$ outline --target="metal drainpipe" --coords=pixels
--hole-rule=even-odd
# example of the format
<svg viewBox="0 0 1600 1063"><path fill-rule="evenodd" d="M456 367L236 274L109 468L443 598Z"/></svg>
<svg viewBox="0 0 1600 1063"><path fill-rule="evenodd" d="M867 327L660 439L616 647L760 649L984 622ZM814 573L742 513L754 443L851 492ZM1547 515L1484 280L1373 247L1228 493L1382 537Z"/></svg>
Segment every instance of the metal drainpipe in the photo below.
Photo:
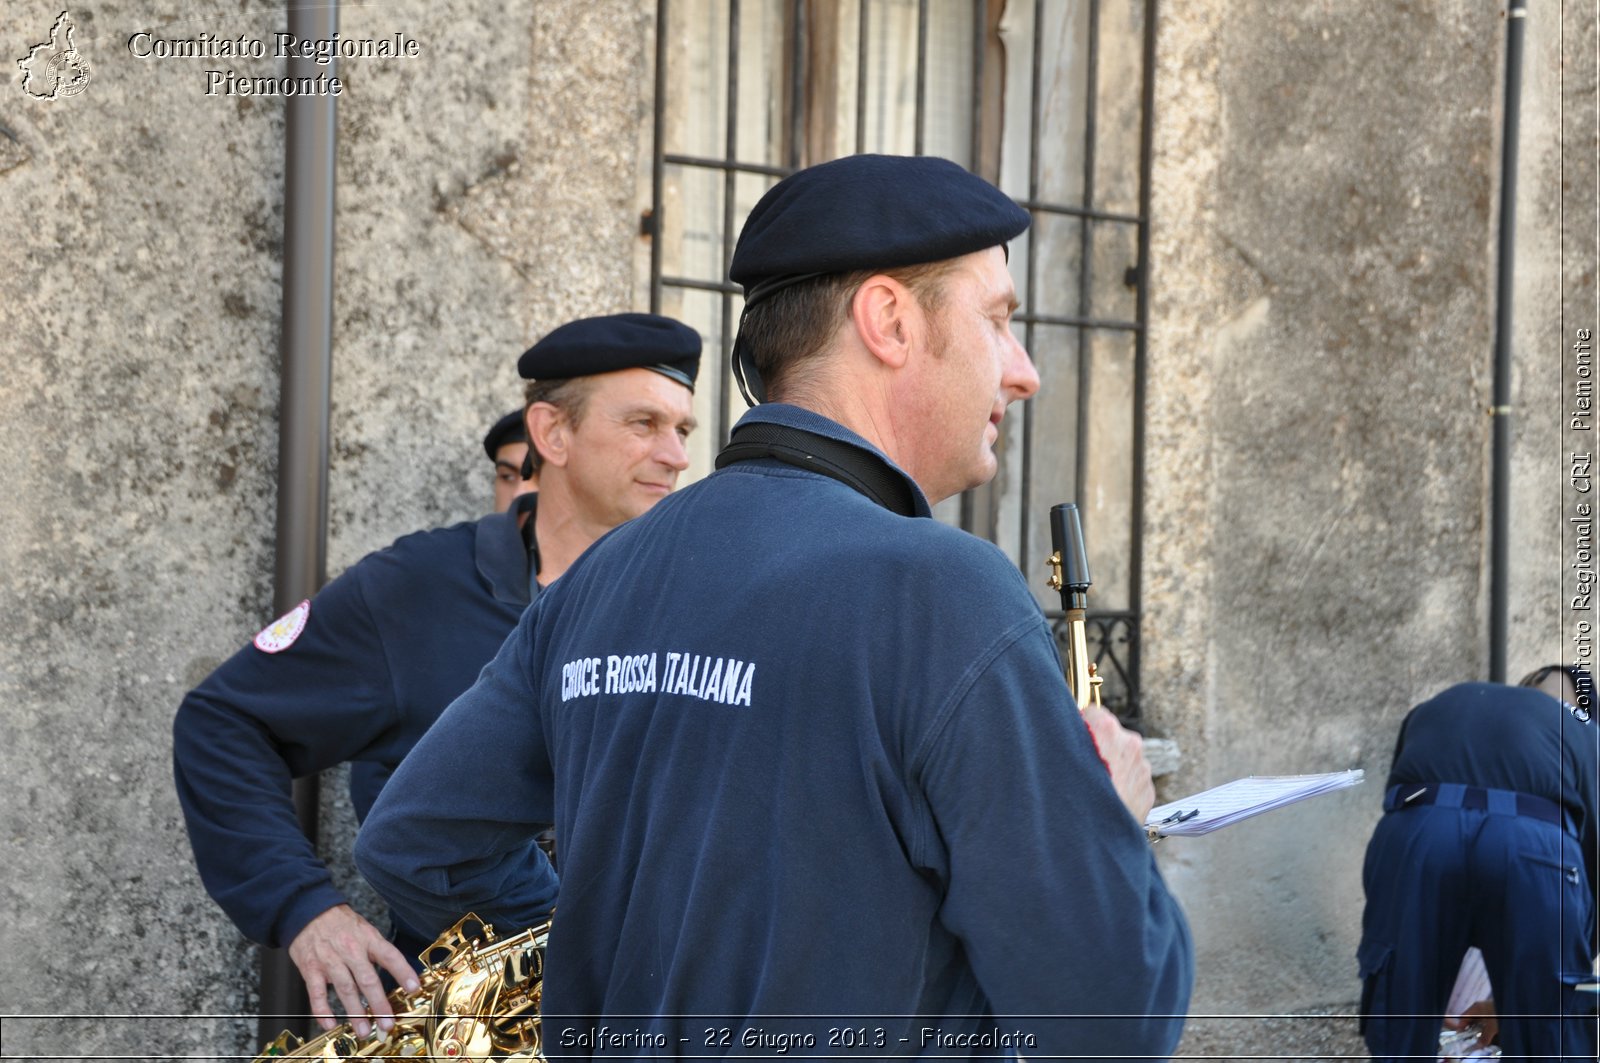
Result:
<svg viewBox="0 0 1600 1063"><path fill-rule="evenodd" d="M282 303L278 497L274 578L275 609L281 615L315 594L326 580L333 281L336 98L329 94L288 97L286 102L284 242ZM262 952L259 1037L264 1044L285 1028L304 1036L310 1029L305 988L285 948ZM290 0L287 31L300 40L329 39L337 29L337 0ZM294 782L294 803L303 831L316 842L319 794L315 776ZM310 58L289 58L286 71L288 78L335 76L336 60L323 67Z"/></svg>
<svg viewBox="0 0 1600 1063"><path fill-rule="evenodd" d="M1505 683L1508 628L1510 449L1512 422L1511 392L1513 272L1521 75L1526 0L1511 0L1507 16L1505 77L1502 122L1501 178L1499 216L1493 398L1491 407L1492 425L1489 639L1489 681Z"/></svg>

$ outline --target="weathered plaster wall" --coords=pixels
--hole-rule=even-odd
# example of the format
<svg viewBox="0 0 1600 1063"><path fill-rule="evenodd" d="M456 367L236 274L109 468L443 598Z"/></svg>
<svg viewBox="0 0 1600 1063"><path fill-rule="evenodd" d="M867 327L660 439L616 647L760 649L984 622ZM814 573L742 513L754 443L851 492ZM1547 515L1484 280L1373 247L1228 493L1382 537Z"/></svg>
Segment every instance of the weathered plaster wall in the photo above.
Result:
<svg viewBox="0 0 1600 1063"><path fill-rule="evenodd" d="M1162 4L1156 110L1145 685L1159 726L1180 741L1186 758L1172 796L1243 775L1365 768L1367 785L1200 840L1163 843L1165 867L1193 917L1200 979L1192 1020L1182 1052L1360 1053L1353 1019L1296 1017L1353 1012L1358 993L1353 959L1361 912L1361 865L1400 718L1411 705L1453 681L1486 676L1489 416L1503 23L1493 5L1416 3L1373 8L1328 0L1298 5L1226 2ZM1549 66L1532 75L1525 104L1519 268L1517 504L1513 671L1559 651L1554 628L1525 622L1554 610L1560 531L1529 516L1557 506L1560 470L1553 465L1553 319L1562 294L1553 214L1563 193L1549 156L1557 149L1557 92ZM1528 62L1552 64L1560 32L1543 11ZM1575 13L1567 32L1592 33L1592 14Z"/></svg>
<svg viewBox="0 0 1600 1063"><path fill-rule="evenodd" d="M9 741L0 744L5 830L0 836L0 1014L244 1015L243 1019L5 1022L6 1054L225 1054L255 1050L255 954L200 889L170 782L170 718L183 692L270 618L283 194L283 101L205 96L205 69L228 66L249 77L282 74L281 60L135 59L126 43L140 29L171 37L270 35L285 26L282 4L74 4L75 45L91 63L91 83L77 97L30 100L12 61L46 38L61 6L8 4L0 41L8 72L0 87L0 461L5 495L0 511L1 707ZM499 4L396 2L346 7L339 27L345 37L414 36L420 57L341 62L329 568L333 572L407 530L472 517L488 509L489 475L478 444L489 421L519 400L514 358L542 330L578 314L631 308L637 144L650 16L636 0ZM335 813L325 836L330 851L348 845L348 825Z"/></svg>
<svg viewBox="0 0 1600 1063"><path fill-rule="evenodd" d="M1513 681L1537 666L1560 659L1571 663L1578 648L1571 640L1578 618L1594 623L1593 607L1573 609L1575 528L1567 521L1578 501L1596 502L1594 489L1580 493L1572 482L1573 454L1596 454L1595 430L1570 431L1578 363L1573 347L1580 328L1596 329L1596 165L1600 150L1596 137L1596 31L1593 10L1565 4L1564 25L1546 5L1529 5L1523 70L1513 306L1513 430L1511 514L1512 518L1508 672Z"/></svg>

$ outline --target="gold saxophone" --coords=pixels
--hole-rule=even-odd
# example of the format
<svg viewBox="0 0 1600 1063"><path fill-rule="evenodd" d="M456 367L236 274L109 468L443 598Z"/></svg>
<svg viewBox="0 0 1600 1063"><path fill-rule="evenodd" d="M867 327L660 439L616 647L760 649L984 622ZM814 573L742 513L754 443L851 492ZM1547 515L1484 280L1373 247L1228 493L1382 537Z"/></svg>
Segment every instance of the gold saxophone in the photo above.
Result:
<svg viewBox="0 0 1600 1063"><path fill-rule="evenodd" d="M420 988L412 994L399 987L387 997L395 1014L395 1026L386 1036L375 1028L366 1038L359 1038L347 1022L306 1042L286 1029L256 1056L256 1063L290 1058L334 1060L369 1058L412 1057L468 1061L495 1059L544 1060L540 1020L544 949L550 926L547 922L505 939L496 939L492 925L469 913L443 934L421 956Z"/></svg>
<svg viewBox="0 0 1600 1063"><path fill-rule="evenodd" d="M1088 653L1085 621L1087 592L1091 582L1079 514L1075 503L1062 503L1050 508L1050 520L1053 551L1047 562L1051 569L1048 585L1061 593L1067 626L1066 677L1080 711L1101 703L1100 687L1103 681Z"/></svg>

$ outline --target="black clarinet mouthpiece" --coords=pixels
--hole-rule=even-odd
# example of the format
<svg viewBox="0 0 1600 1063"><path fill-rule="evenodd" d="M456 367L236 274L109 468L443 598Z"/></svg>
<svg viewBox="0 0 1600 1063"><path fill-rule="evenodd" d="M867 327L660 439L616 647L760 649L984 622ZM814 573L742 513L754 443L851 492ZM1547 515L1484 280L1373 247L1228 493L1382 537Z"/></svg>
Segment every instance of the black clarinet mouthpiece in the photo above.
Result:
<svg viewBox="0 0 1600 1063"><path fill-rule="evenodd" d="M1087 590L1092 583L1077 504L1071 502L1054 505L1050 511L1052 549L1061 556L1063 606L1069 608L1083 608Z"/></svg>

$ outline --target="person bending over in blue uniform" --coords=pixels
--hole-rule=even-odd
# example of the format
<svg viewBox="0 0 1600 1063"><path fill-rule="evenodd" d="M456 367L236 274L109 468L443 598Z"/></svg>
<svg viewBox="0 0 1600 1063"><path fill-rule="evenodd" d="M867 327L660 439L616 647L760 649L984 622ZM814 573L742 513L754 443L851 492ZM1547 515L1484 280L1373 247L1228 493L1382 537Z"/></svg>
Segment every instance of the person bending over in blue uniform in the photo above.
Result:
<svg viewBox="0 0 1600 1063"><path fill-rule="evenodd" d="M524 410L519 408L504 415L491 428L484 438L484 448L494 468L493 513L504 513L517 496L531 490L537 490L537 474L530 465L529 470L533 475L526 480L523 475L524 463L529 457L524 420Z"/></svg>
<svg viewBox="0 0 1600 1063"><path fill-rule="evenodd" d="M1363 873L1366 901L1358 956L1363 1034L1375 1060L1435 1057L1443 1013L1467 948L1479 948L1492 990L1492 1009L1479 1005L1473 1014L1496 1020L1503 1059L1595 1060L1594 1000L1574 987L1594 980L1597 861L1600 857L1596 762L1600 731L1592 719L1593 683L1567 703L1539 690L1482 683L1457 684L1411 710L1401 725L1381 818L1368 845Z"/></svg>
<svg viewBox="0 0 1600 1063"><path fill-rule="evenodd" d="M745 222L729 272L747 294L736 354L742 380L773 398L742 417L712 474L602 539L524 617L475 685L447 710L375 805L356 842L357 865L408 920L435 930L468 909L512 932L543 919L557 900L558 881L531 837L553 815L561 845L561 880L543 980L544 1045L552 1057L775 1055L1160 1057L1177 1045L1192 985L1192 947L1184 915L1163 882L1140 824L1154 797L1139 739L1098 708L1081 717L1069 693L1049 626L1018 569L993 545L931 519L929 506L995 475L994 446L1007 406L1036 392L1039 377L1010 327L1016 300L1004 249L1030 218L1000 191L945 159L856 156L805 169L773 186Z"/></svg>
<svg viewBox="0 0 1600 1063"><path fill-rule="evenodd" d="M290 797L290 780L350 761L352 799L358 818L367 813L390 773L449 702L470 685L531 601L605 531L647 510L670 491L687 462L683 441L693 427L691 391L700 353L699 334L681 323L652 315L624 314L572 322L551 332L522 356L518 371L531 379L526 410L542 492L520 496L508 512L408 536L358 562L309 600L272 624L185 697L173 725L176 786L203 884L247 937L270 947L285 947L307 984L312 1011L326 1029L334 1024L327 990L329 984L363 1036L369 1029L363 997L381 1028L393 1023L375 964L404 985L417 982L409 962L435 935L408 932L399 918L395 945L352 910L298 825ZM487 734L475 736L472 747L498 740Z"/></svg>

